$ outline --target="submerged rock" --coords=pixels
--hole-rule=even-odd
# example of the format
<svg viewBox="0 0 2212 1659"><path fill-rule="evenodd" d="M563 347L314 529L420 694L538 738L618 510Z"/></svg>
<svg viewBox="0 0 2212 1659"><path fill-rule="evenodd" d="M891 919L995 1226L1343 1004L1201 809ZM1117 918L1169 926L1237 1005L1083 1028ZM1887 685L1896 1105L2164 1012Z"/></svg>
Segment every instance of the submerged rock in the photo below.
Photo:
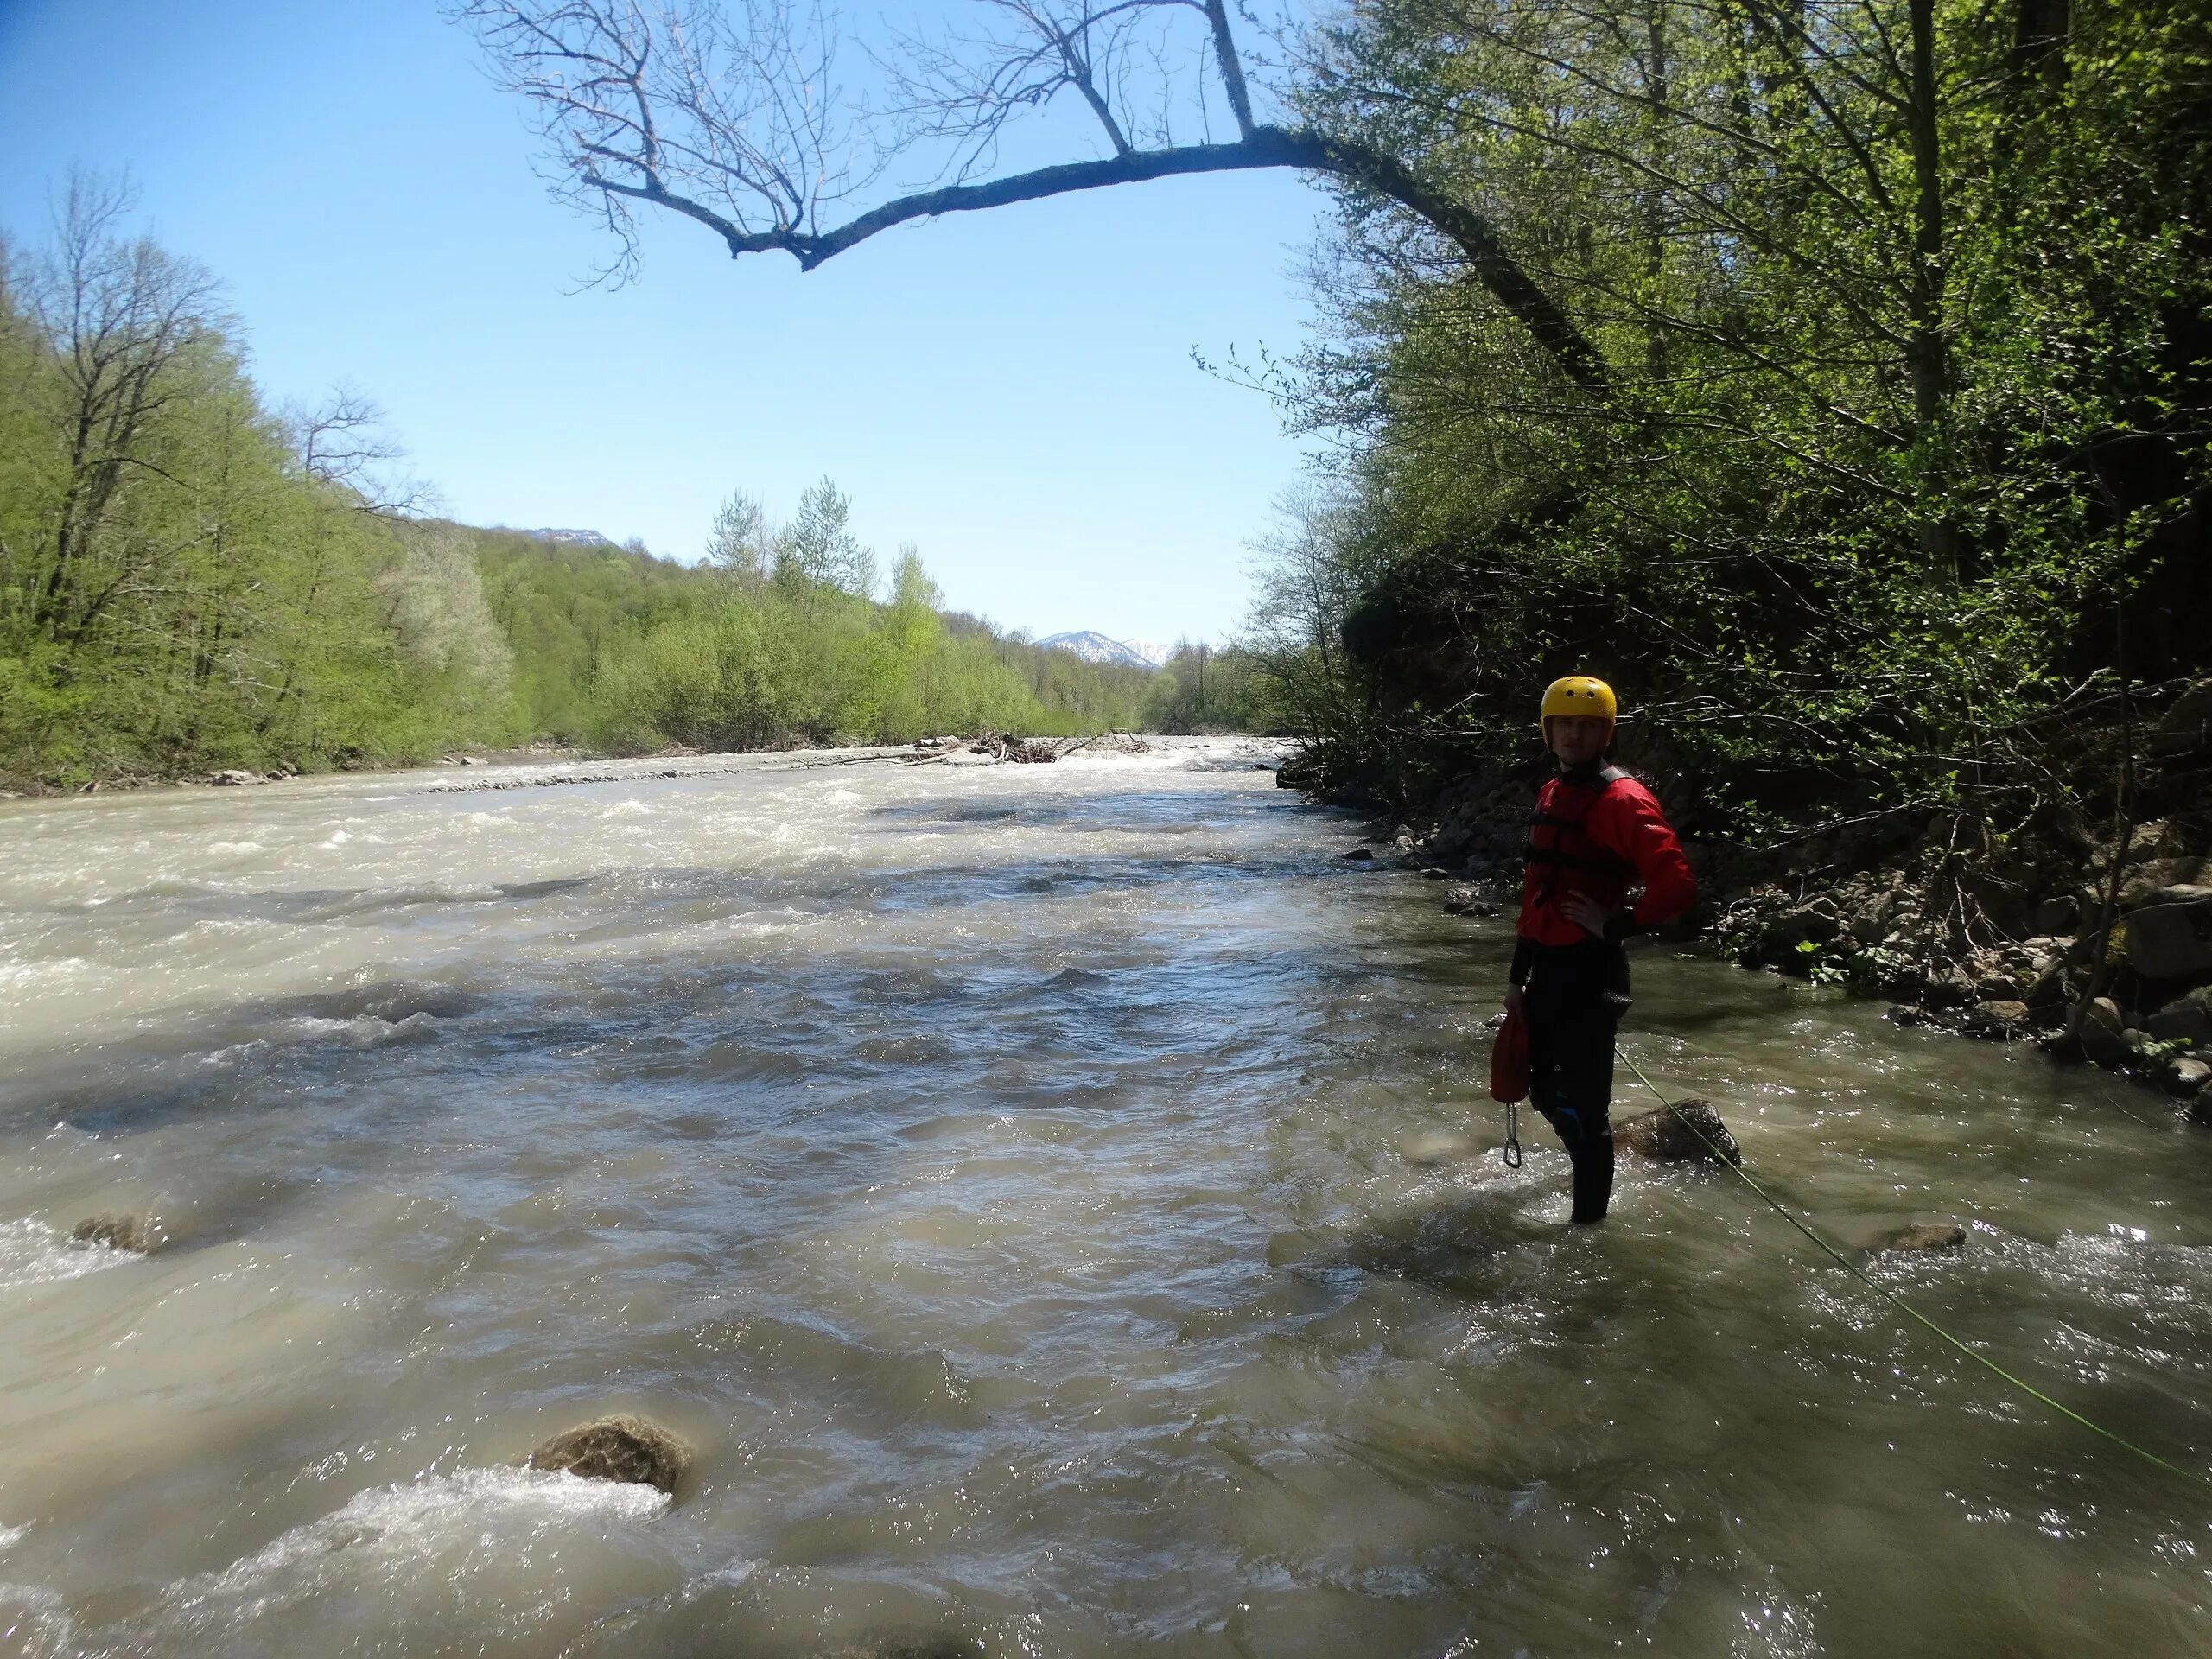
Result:
<svg viewBox="0 0 2212 1659"><path fill-rule="evenodd" d="M1357 861L1370 861L1376 856L1370 849L1362 847L1354 849L1341 855L1344 860Z"/></svg>
<svg viewBox="0 0 2212 1659"><path fill-rule="evenodd" d="M1484 898L1478 888L1470 887L1453 889L1448 895L1444 908L1447 914L1483 918L1491 917L1499 913L1500 906Z"/></svg>
<svg viewBox="0 0 2212 1659"><path fill-rule="evenodd" d="M1874 1243L1871 1248L1875 1252L1937 1253L1963 1249L1967 1236L1965 1228L1955 1221L1938 1223L1915 1223L1896 1230Z"/></svg>
<svg viewBox="0 0 2212 1659"><path fill-rule="evenodd" d="M70 1234L73 1243L90 1246L95 1245L143 1254L151 1249L151 1240L137 1218L130 1216L102 1216L81 1220Z"/></svg>
<svg viewBox="0 0 2212 1659"><path fill-rule="evenodd" d="M1740 1148L1711 1102L1694 1097L1619 1123L1612 1130L1616 1150L1630 1152L1661 1161L1713 1161L1718 1157L1732 1166L1741 1163Z"/></svg>
<svg viewBox="0 0 2212 1659"><path fill-rule="evenodd" d="M530 1454L525 1466L543 1471L572 1472L582 1478L652 1485L671 1496L690 1465L693 1452L684 1442L643 1419L626 1414L601 1419L571 1428L544 1441Z"/></svg>

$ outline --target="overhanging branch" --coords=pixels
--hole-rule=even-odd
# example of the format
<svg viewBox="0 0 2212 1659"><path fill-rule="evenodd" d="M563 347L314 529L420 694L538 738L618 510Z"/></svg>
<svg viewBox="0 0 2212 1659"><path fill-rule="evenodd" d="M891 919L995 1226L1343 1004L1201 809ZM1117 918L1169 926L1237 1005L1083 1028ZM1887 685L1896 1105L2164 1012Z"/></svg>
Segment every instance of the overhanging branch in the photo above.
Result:
<svg viewBox="0 0 2212 1659"><path fill-rule="evenodd" d="M1576 385L1600 401L1611 397L1610 379L1597 349L1508 251L1487 217L1427 185L1395 157L1355 143L1297 130L1257 124L1236 143L1131 151L1101 159L1049 166L994 180L951 185L897 197L828 232L808 232L788 227L749 232L696 201L671 193L655 179L638 186L587 174L585 182L619 195L649 201L696 219L720 234L734 257L758 252L789 252L806 270L897 225L948 213L984 210L1091 189L1180 175L1287 168L1338 177L1406 207L1455 244L1467 259L1472 274L1532 335Z"/></svg>

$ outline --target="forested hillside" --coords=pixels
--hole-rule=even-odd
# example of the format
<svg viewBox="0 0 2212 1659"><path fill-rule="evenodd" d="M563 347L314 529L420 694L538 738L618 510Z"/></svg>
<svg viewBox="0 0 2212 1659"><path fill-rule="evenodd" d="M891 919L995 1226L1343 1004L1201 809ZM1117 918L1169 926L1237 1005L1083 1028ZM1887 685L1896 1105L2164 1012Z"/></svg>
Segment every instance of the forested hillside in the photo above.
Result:
<svg viewBox="0 0 2212 1659"><path fill-rule="evenodd" d="M211 274L129 232L120 196L83 183L71 190L52 246L0 250L0 779L37 789L246 769L393 764L427 760L448 747L559 740L615 752L882 741L985 728L1062 734L1137 724L1153 675L1034 649L969 617L945 613L914 549L902 549L886 579L849 527L849 503L825 479L783 525L741 494L726 503L697 566L655 557L641 548L580 545L430 519L397 484L370 406L348 396L312 413L272 410L244 369L239 332Z"/></svg>

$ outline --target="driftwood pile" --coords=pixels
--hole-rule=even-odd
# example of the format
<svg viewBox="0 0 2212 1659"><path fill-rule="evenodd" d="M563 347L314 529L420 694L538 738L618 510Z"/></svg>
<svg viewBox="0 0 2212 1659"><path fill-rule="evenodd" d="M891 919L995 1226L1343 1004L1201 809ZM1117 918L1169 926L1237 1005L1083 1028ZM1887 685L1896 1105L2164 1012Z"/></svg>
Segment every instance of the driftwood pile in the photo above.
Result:
<svg viewBox="0 0 2212 1659"><path fill-rule="evenodd" d="M1106 733L1086 738L1022 737L1012 734L985 732L970 741L950 736L919 741L909 759L916 762L946 761L956 756L976 756L993 762L1020 764L1046 764L1079 752L1136 754L1149 753L1154 746L1130 733Z"/></svg>

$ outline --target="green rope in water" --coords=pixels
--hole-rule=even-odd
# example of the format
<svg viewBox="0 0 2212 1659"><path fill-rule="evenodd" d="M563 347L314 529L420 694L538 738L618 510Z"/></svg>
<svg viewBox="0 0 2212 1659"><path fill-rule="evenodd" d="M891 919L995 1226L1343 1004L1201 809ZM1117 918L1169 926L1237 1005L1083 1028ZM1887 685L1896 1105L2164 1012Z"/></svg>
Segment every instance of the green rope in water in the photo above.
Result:
<svg viewBox="0 0 2212 1659"><path fill-rule="evenodd" d="M1717 1145L1653 1084L1632 1058L1622 1052L1619 1058L1669 1113L1701 1143L1717 1161L1732 1169L1762 1200L1837 1263L1903 1313L1976 1363L2050 1409L2167 1472L2202 1484L2212 1485L2212 1477L2177 1465L2080 1414L1983 1355L1880 1284L1783 1205L1739 1166L1727 1160Z"/></svg>

